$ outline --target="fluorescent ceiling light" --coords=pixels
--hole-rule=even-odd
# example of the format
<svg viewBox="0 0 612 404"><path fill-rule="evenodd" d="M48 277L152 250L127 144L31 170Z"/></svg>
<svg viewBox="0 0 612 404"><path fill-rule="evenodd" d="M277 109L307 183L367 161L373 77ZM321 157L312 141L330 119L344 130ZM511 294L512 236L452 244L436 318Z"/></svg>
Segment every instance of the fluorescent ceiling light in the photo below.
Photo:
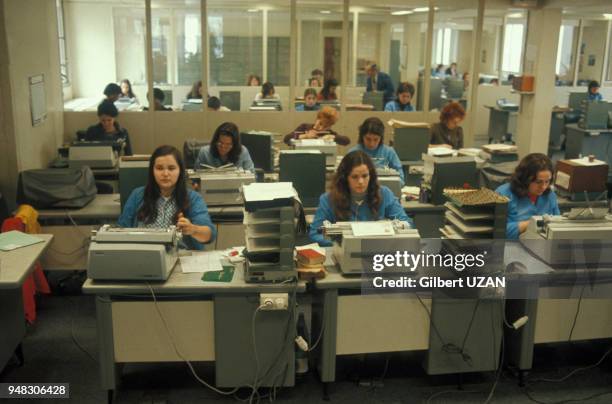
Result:
<svg viewBox="0 0 612 404"><path fill-rule="evenodd" d="M523 17L523 14L521 13L513 13L506 16L509 18L519 18Z"/></svg>
<svg viewBox="0 0 612 404"><path fill-rule="evenodd" d="M413 9L414 12L425 12L429 11L429 7L418 7ZM434 7L434 11L435 11L439 10L439 7Z"/></svg>
<svg viewBox="0 0 612 404"><path fill-rule="evenodd" d="M399 11L395 11L391 12L391 15L398 16L413 14L414 12L415 11L407 10L397 10Z"/></svg>
<svg viewBox="0 0 612 404"><path fill-rule="evenodd" d="M610 13L604 13L603 16L607 19L612 19L612 14Z"/></svg>
<svg viewBox="0 0 612 404"><path fill-rule="evenodd" d="M321 10L320 13L323 14L331 14L331 11L329 10Z"/></svg>
<svg viewBox="0 0 612 404"><path fill-rule="evenodd" d="M256 9L248 9L247 12L252 13L258 12L260 10Z"/></svg>

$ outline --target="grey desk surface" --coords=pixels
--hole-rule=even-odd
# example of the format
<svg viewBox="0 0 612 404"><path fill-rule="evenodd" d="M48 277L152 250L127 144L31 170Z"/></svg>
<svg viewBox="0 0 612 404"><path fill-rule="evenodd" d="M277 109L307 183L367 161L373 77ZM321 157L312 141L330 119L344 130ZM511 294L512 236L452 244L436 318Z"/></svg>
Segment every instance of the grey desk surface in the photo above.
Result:
<svg viewBox="0 0 612 404"><path fill-rule="evenodd" d="M0 289L11 289L19 287L32 270L35 263L51 242L53 235L45 234L38 234L35 236L44 240L43 242L20 248L12 251L4 252L0 252Z"/></svg>
<svg viewBox="0 0 612 404"><path fill-rule="evenodd" d="M594 136L604 133L612 133L612 129L584 129L579 127L577 123L573 123L571 124L567 124L565 129L569 129L581 132Z"/></svg>
<svg viewBox="0 0 612 404"><path fill-rule="evenodd" d="M83 286L83 292L90 294L127 294L150 295L149 284L155 293L176 295L193 293L194 294L227 294L291 292L295 287L295 283L277 284L268 284L248 283L244 282L244 274L242 265L237 265L231 282L206 282L201 280L203 273L183 273L180 262L175 267L169 278L166 282L148 282L135 281L131 282L101 281L94 281L87 279ZM297 286L297 292L304 292L306 288L306 282L300 281Z"/></svg>
<svg viewBox="0 0 612 404"><path fill-rule="evenodd" d="M119 194L98 194L93 201L84 207L79 209L43 209L38 211L39 215L39 220L52 219L67 219L71 217L74 219L109 219L116 220L120 215L121 211Z"/></svg>
<svg viewBox="0 0 612 404"><path fill-rule="evenodd" d="M526 269L522 272L506 272L505 275L507 279L517 279L528 278L534 281L555 278L560 278L565 276L574 277L582 272L588 271L586 268L582 270L577 269L569 271L563 270L556 270L549 265L530 254L522 244L518 242L506 242L504 252L504 260L505 266L514 262L520 262ZM345 275L341 273L331 257L331 249L328 249L326 263L327 276L322 279L315 280L314 285L316 289L360 289L365 282L371 284L368 280L372 276L362 278L361 274ZM603 274L612 274L612 268L597 268ZM397 291L408 293L414 291L413 289L400 289Z"/></svg>

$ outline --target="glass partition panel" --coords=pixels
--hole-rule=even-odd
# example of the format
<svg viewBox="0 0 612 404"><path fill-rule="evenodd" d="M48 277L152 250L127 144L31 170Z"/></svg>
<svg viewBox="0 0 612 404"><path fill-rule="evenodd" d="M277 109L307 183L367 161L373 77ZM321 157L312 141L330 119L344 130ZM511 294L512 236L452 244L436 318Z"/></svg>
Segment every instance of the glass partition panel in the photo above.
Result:
<svg viewBox="0 0 612 404"><path fill-rule="evenodd" d="M96 110L99 103L106 98L112 99L119 111L129 110L134 111L141 110L141 103L145 101L146 86L145 19L145 0L114 0L96 3L71 0L64 0L63 5L64 34L66 38L64 51L66 63L70 63L69 85L64 88L65 94L64 109L73 111ZM125 95L119 88L125 88ZM121 86L123 80L128 81Z"/></svg>
<svg viewBox="0 0 612 404"><path fill-rule="evenodd" d="M160 111L173 110L201 111L207 98L201 94L202 61L201 14L199 3L187 0L152 0L152 34L153 80L155 109Z"/></svg>
<svg viewBox="0 0 612 404"><path fill-rule="evenodd" d="M347 104L363 104L359 108L370 106L375 110L384 110L398 112L408 112L420 109L419 90L422 86L422 76L424 68L428 11L428 1L418 0L402 2L392 5L378 6L363 0L350 0L349 50L349 77L347 85Z"/></svg>
<svg viewBox="0 0 612 404"><path fill-rule="evenodd" d="M263 50L264 15L268 11L265 7L260 7L258 2L248 1L211 0L207 2L209 61L209 94L219 98L222 106L232 111L249 111L255 99L261 91L264 83Z"/></svg>
<svg viewBox="0 0 612 404"><path fill-rule="evenodd" d="M430 109L442 109L448 102L457 102L467 109L471 85L478 82L479 78L473 78L471 73L474 38L474 31L477 15L477 1L473 0L461 1L440 1L434 15L432 62L432 79L430 101Z"/></svg>
<svg viewBox="0 0 612 404"><path fill-rule="evenodd" d="M561 86L572 86L574 75L576 59L574 52L579 35L579 20L563 20L562 24L560 28L555 70L556 78L556 85Z"/></svg>
<svg viewBox="0 0 612 404"><path fill-rule="evenodd" d="M577 85L582 86L586 86L590 80L600 81L603 69L605 46L605 40L607 33L608 21L603 19L594 20L592 19L583 19L583 29L582 40L579 47L578 64L578 78Z"/></svg>
<svg viewBox="0 0 612 404"><path fill-rule="evenodd" d="M343 5L342 0L333 0L322 2L315 2L308 0L298 0L296 13L297 19L297 35L298 41L296 68L297 84L295 93L294 108L299 111L318 110L323 103L339 109L340 88L343 79L341 73Z"/></svg>

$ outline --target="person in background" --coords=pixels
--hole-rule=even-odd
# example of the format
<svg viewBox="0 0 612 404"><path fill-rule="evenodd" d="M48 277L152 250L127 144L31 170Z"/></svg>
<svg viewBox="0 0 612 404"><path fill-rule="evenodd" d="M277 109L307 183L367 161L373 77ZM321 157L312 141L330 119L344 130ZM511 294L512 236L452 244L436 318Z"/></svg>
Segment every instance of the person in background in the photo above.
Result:
<svg viewBox="0 0 612 404"><path fill-rule="evenodd" d="M320 105L317 102L317 91L313 88L307 88L304 93L304 103L296 105L296 111L317 111L320 109Z"/></svg>
<svg viewBox="0 0 612 404"><path fill-rule="evenodd" d="M338 221L369 221L386 219L406 221L414 228L412 220L408 217L398 200L389 188L378 184L376 168L368 155L362 151L357 150L349 153L343 158L338 167L331 184L330 191L320 196L319 204L309 231L311 241L316 242L321 246L332 246L331 240L326 240L319 230L325 220L334 223Z"/></svg>
<svg viewBox="0 0 612 404"><path fill-rule="evenodd" d="M154 106L154 110L157 111L172 111L172 108L168 107L167 107L163 104L165 99L165 95L163 91L162 90L158 88L154 88L153 90ZM146 111L148 110L148 107L144 107L143 110ZM149 94L147 92L147 99L149 98Z"/></svg>
<svg viewBox="0 0 612 404"><path fill-rule="evenodd" d="M438 64L434 71L432 75L435 77L442 78L446 77L445 76L445 72L444 65L442 64Z"/></svg>
<svg viewBox="0 0 612 404"><path fill-rule="evenodd" d="M454 78L458 78L459 76L459 74L457 70L457 63L454 62L446 69L445 74L448 77Z"/></svg>
<svg viewBox="0 0 612 404"><path fill-rule="evenodd" d="M551 161L546 155L539 153L533 153L524 157L517 166L509 182L498 187L496 192L509 198L507 214L506 239L518 239L520 235L525 232L532 215L560 215L556 194L551 188L551 183L553 176L553 166Z"/></svg>
<svg viewBox="0 0 612 404"><path fill-rule="evenodd" d="M120 97L124 97L129 98L135 100L137 98L133 92L131 82L127 79L123 79L120 84L121 92L121 93Z"/></svg>
<svg viewBox="0 0 612 404"><path fill-rule="evenodd" d="M181 154L175 147L166 145L158 147L154 150L149 160L148 178L146 186L134 189L126 202L118 222L119 226L133 228L142 227L147 228L167 228L173 224L182 232L181 247L196 250L203 250L203 244L212 242L216 236L216 230L208 213L207 205L199 193L187 188L186 179L186 170Z"/></svg>
<svg viewBox="0 0 612 404"><path fill-rule="evenodd" d="M376 91L383 92L383 105L386 105L388 102L393 100L394 94L394 87L391 79L389 75L385 73L379 71L378 67L375 63L371 63L367 65L365 70L368 76L366 84L366 91L371 92Z"/></svg>
<svg viewBox="0 0 612 404"><path fill-rule="evenodd" d="M201 99L203 98L202 93L202 82L203 81L199 80L195 82L194 82L190 91L187 95L186 98L187 100L192 99Z"/></svg>
<svg viewBox="0 0 612 404"><path fill-rule="evenodd" d="M346 136L341 135L331 129L338 119L338 112L335 108L328 106L324 106L317 114L316 120L314 124L304 123L298 126L295 130L284 137L284 144L291 145L292 139L313 139L331 137L338 145L347 145L350 143L350 139Z"/></svg>
<svg viewBox="0 0 612 404"><path fill-rule="evenodd" d="M106 98L104 99L109 101L114 102L118 100L122 93L121 87L115 83L110 83L105 87L104 92L103 92Z"/></svg>
<svg viewBox="0 0 612 404"><path fill-rule="evenodd" d="M507 82L508 81L510 85L512 85L515 75L513 74L508 74L507 78Z"/></svg>
<svg viewBox="0 0 612 404"><path fill-rule="evenodd" d="M275 93L275 89L273 84L270 82L266 82L262 85L262 89L261 92L256 95L255 100L256 101L264 99L269 99L280 100L280 96L279 95Z"/></svg>
<svg viewBox="0 0 612 404"><path fill-rule="evenodd" d="M479 85L484 84L486 84L486 81L484 77L480 77L478 81L478 83Z"/></svg>
<svg viewBox="0 0 612 404"><path fill-rule="evenodd" d="M336 79L331 78L331 79L326 80L324 85L317 97L317 101L329 101L338 99L337 95L336 90L338 86L338 83Z"/></svg>
<svg viewBox="0 0 612 404"><path fill-rule="evenodd" d="M321 85L318 79L313 77L311 77L308 81L307 87L321 87Z"/></svg>
<svg viewBox="0 0 612 404"><path fill-rule="evenodd" d="M399 172L401 187L403 187L405 183L404 170L397 154L393 148L384 144L384 124L378 117L372 117L364 120L359 129L359 135L358 144L349 150L349 152L358 150L367 154L373 161L376 166L384 168L389 167Z"/></svg>
<svg viewBox="0 0 612 404"><path fill-rule="evenodd" d="M602 95L598 92L600 87L599 82L593 80L589 82L588 87L588 96L587 96L589 101L602 101L603 99Z"/></svg>
<svg viewBox="0 0 612 404"><path fill-rule="evenodd" d="M219 111L221 108L221 103L219 99L219 98L212 96L208 98L207 103L207 110L210 111Z"/></svg>
<svg viewBox="0 0 612 404"><path fill-rule="evenodd" d="M442 110L440 116L440 122L432 125L430 129L430 146L438 146L456 149L463 148L463 131L461 126L459 126L465 117L465 111L461 104L454 102L449 102Z"/></svg>
<svg viewBox="0 0 612 404"><path fill-rule="evenodd" d="M252 74L251 73L248 77L247 82L247 86L261 86L261 80L259 76Z"/></svg>
<svg viewBox="0 0 612 404"><path fill-rule="evenodd" d="M218 167L232 163L235 167L254 172L255 168L249 152L245 146L241 145L239 128L233 123L229 122L224 122L216 130L211 141L210 145L204 146L200 151L196 159L195 165L196 169L200 169L202 164L213 167Z"/></svg>
<svg viewBox="0 0 612 404"><path fill-rule="evenodd" d="M499 80L497 78L493 78L490 80L490 84L494 86L499 86Z"/></svg>
<svg viewBox="0 0 612 404"><path fill-rule="evenodd" d="M406 111L404 112L414 111L411 101L413 97L415 92L415 88L413 84L407 82L403 82L398 85L397 93L396 91L397 97L395 100L391 101L385 105L384 111L393 112Z"/></svg>
<svg viewBox="0 0 612 404"><path fill-rule="evenodd" d="M311 82L312 84L312 79L316 79L317 83L314 87L322 87L324 82L324 75L323 71L317 68L311 71Z"/></svg>
<svg viewBox="0 0 612 404"><path fill-rule="evenodd" d="M113 102L108 100L103 100L98 106L97 111L97 115L99 119L99 123L91 126L87 129L84 139L86 141L111 141L116 142L120 141L124 142L124 155L129 156L133 155L129 136L127 130L121 127L116 120L119 113Z"/></svg>

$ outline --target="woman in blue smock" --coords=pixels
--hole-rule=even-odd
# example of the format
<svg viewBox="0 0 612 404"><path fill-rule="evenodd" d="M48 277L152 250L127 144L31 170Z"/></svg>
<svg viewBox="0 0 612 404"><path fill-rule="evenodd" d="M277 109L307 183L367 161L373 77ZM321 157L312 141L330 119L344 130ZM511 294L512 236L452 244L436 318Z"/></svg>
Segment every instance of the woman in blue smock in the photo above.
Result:
<svg viewBox="0 0 612 404"><path fill-rule="evenodd" d="M331 241L327 240L318 230L325 220L334 223L338 221L370 221L386 219L396 219L408 222L413 227L413 222L408 217L398 200L389 188L378 185L376 170L372 161L368 155L361 151L352 151L343 158L332 181L331 190L320 197L319 204L313 221L310 227L309 236L311 240L322 246L332 246Z"/></svg>
<svg viewBox="0 0 612 404"><path fill-rule="evenodd" d="M524 157L516 168L509 183L504 184L497 188L496 192L509 198L506 237L510 239L518 239L521 234L526 231L531 216L547 214L552 215L560 215L556 194L550 187L553 176L553 168L551 160L545 155L540 153L533 153Z"/></svg>
<svg viewBox="0 0 612 404"><path fill-rule="evenodd" d="M195 166L196 169L201 169L203 164L212 167L219 167L230 163L239 168L252 172L255 170L253 161L247 148L240 143L240 133L238 127L233 123L229 122L225 122L218 127L213 135L210 145L204 146L200 151L196 159Z"/></svg>
<svg viewBox="0 0 612 404"><path fill-rule="evenodd" d="M118 222L119 226L133 228L137 227L160 228L166 228L172 225L176 225L183 235L183 247L190 249L203 250L203 243L208 243L214 240L216 236L216 230L208 213L207 206L200 194L192 190L187 190L185 166L180 152L174 146L160 146L152 154L149 163L149 174L146 186L134 189L128 198Z"/></svg>
<svg viewBox="0 0 612 404"><path fill-rule="evenodd" d="M404 175L404 171L399 158L395 150L391 147L384 145L384 124L378 117L372 117L365 120L359 128L359 135L358 144L349 150L349 152L358 150L366 153L373 161L376 167L389 167L399 172L401 185L403 187L405 183Z"/></svg>

